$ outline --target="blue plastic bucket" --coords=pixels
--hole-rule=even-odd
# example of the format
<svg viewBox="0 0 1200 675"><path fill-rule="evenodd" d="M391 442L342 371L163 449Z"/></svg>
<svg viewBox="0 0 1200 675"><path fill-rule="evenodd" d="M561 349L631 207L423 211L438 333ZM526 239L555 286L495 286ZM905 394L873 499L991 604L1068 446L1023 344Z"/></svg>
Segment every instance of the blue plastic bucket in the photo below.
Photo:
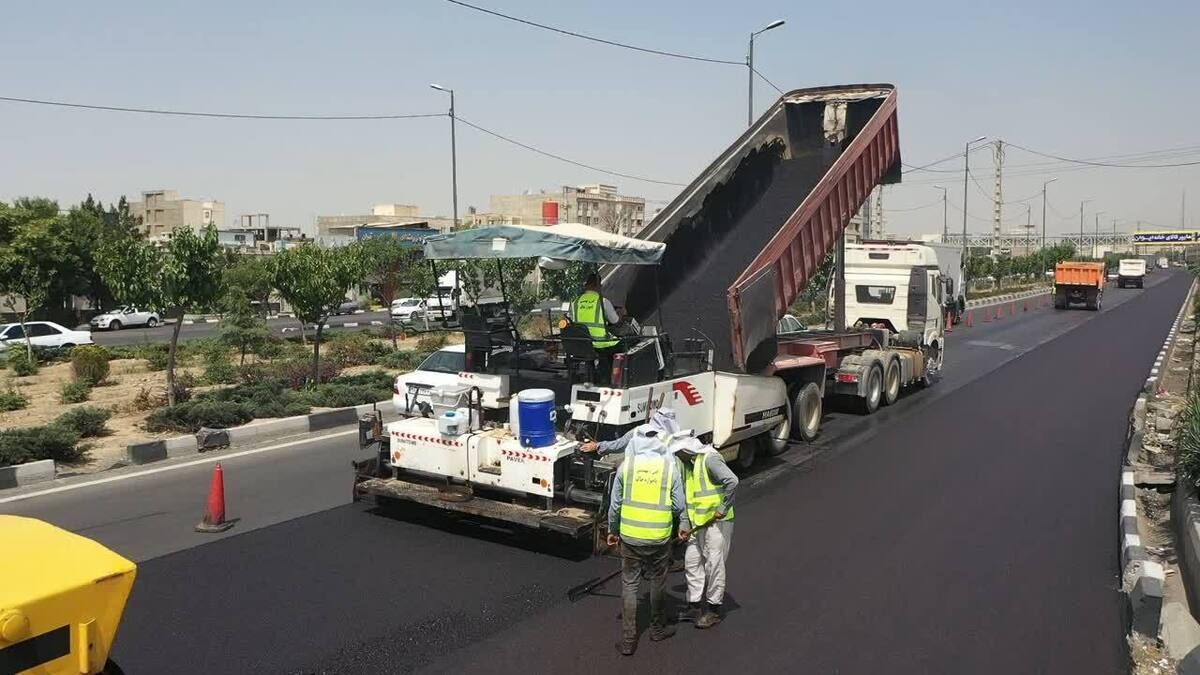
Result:
<svg viewBox="0 0 1200 675"><path fill-rule="evenodd" d="M555 428L555 400L553 391L546 389L528 389L518 393L517 398L519 429L519 442L526 447L544 447L553 445L556 439Z"/></svg>

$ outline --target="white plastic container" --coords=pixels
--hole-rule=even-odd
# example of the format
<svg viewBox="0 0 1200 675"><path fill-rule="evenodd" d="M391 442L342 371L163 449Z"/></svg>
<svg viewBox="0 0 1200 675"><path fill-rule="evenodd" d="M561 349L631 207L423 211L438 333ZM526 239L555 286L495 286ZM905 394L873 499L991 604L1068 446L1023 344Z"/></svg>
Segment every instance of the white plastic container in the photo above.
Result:
<svg viewBox="0 0 1200 675"><path fill-rule="evenodd" d="M467 422L467 418L456 410L450 410L441 414L437 419L437 425L439 433L443 435L453 436L457 436L463 433Z"/></svg>

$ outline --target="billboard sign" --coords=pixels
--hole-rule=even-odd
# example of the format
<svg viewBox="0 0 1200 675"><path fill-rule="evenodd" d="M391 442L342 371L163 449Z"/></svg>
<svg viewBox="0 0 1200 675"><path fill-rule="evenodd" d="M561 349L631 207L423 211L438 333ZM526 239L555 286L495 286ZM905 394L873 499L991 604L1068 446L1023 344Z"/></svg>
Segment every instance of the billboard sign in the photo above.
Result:
<svg viewBox="0 0 1200 675"><path fill-rule="evenodd" d="M1138 245L1167 245L1200 244L1200 231L1194 230L1174 230L1170 231L1141 231L1131 234L1131 243Z"/></svg>

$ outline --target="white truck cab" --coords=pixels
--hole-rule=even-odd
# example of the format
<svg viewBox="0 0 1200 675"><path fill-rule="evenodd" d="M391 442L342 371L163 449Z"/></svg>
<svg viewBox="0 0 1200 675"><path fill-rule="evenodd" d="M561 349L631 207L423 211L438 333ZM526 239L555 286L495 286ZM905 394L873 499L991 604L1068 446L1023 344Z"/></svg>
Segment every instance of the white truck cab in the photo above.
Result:
<svg viewBox="0 0 1200 675"><path fill-rule="evenodd" d="M945 327L944 298L947 279L938 266L937 252L929 246L916 244L862 244L846 246L845 275L845 314L847 326L859 324L870 327L882 324L895 334L919 334L921 345L939 344Z"/></svg>
<svg viewBox="0 0 1200 675"><path fill-rule="evenodd" d="M1125 259L1121 259L1118 264L1118 287L1123 288L1131 286L1139 288L1143 288L1144 284L1144 278L1147 272L1147 263L1145 259L1141 258L1129 258Z"/></svg>

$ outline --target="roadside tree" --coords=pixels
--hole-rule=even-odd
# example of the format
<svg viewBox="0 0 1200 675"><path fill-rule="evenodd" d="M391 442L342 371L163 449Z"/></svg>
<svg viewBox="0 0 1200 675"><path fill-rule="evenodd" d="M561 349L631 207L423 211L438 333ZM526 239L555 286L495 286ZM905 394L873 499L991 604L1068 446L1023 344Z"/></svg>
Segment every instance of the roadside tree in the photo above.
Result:
<svg viewBox="0 0 1200 675"><path fill-rule="evenodd" d="M287 249L276 255L273 266L274 284L279 293L293 308L297 317L305 324L316 325L310 380L313 384L319 382L321 341L326 322L344 300L348 291L361 283L363 276L362 256L358 244L336 248L324 248L312 244Z"/></svg>

